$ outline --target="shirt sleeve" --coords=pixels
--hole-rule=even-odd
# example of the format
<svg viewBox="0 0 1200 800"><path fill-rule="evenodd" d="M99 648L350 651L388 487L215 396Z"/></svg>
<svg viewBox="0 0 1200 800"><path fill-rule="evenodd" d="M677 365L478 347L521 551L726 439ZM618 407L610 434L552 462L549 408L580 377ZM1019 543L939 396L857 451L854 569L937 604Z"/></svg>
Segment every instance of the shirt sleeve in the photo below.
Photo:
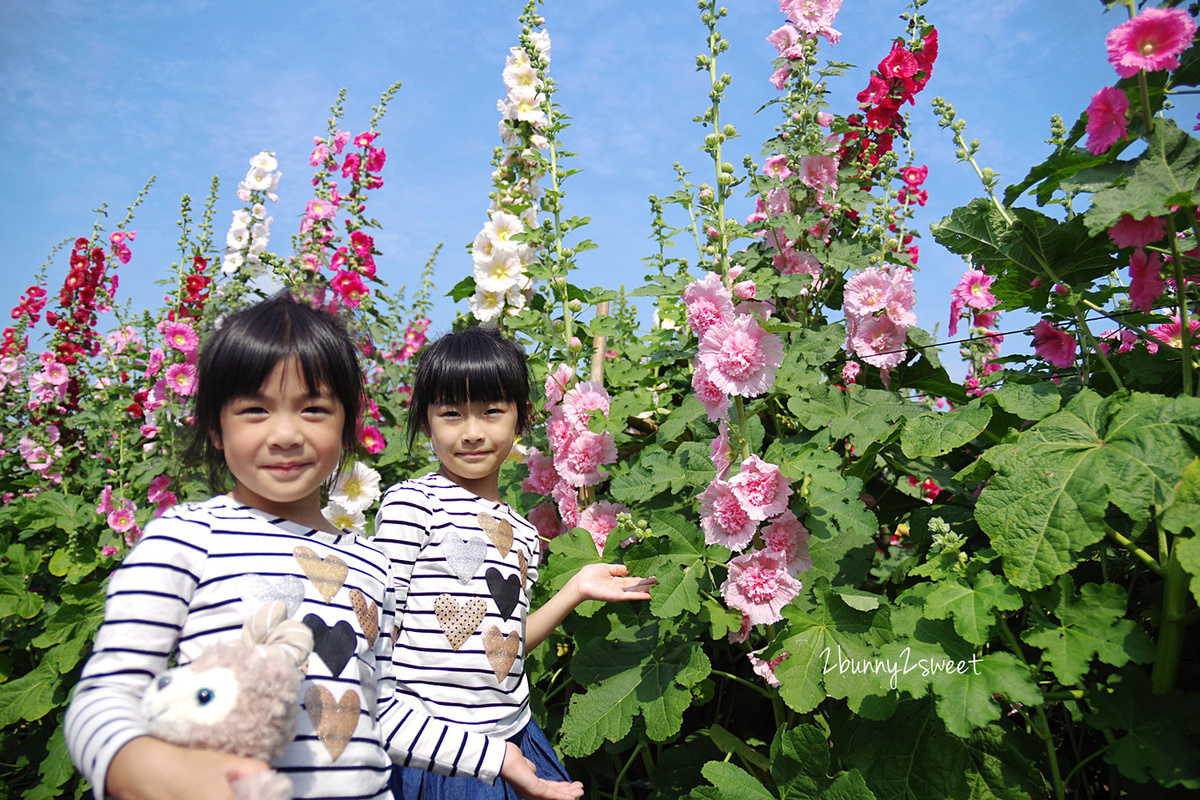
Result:
<svg viewBox="0 0 1200 800"><path fill-rule="evenodd" d="M64 733L73 762L92 784L96 800L104 800L107 772L116 753L129 741L148 734L139 708L141 697L154 676L166 668L180 636L205 557L205 526L166 516L148 525L144 537L109 579L104 619L65 716Z"/></svg>
<svg viewBox="0 0 1200 800"><path fill-rule="evenodd" d="M397 764L451 776L473 776L491 785L499 774L506 752L506 743L427 716L407 705L396 691L392 662L392 627L395 623L397 592L389 585L385 590L382 618L384 625L379 637L380 651L376 659L380 674L378 679L380 718L383 744L392 760Z"/></svg>

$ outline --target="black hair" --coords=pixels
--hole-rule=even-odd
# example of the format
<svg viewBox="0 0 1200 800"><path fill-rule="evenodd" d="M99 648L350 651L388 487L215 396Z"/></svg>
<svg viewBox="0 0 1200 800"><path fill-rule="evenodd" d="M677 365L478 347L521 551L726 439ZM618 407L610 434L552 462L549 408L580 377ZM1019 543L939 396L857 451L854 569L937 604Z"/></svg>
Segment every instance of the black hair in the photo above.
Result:
<svg viewBox="0 0 1200 800"><path fill-rule="evenodd" d="M495 330L475 326L444 335L420 353L407 418L409 449L414 446L418 433L427 431L428 410L430 405L504 401L514 404L517 416L517 434L525 433L530 423L530 384L525 351L518 343Z"/></svg>
<svg viewBox="0 0 1200 800"><path fill-rule="evenodd" d="M359 449L356 432L363 402L364 380L354 343L341 319L330 313L318 310L285 290L225 318L203 347L199 358L197 389L193 400L194 426L192 439L185 455L187 462L206 466L209 485L214 492L223 491L230 474L222 451L213 444L210 434L220 432L221 410L232 400L256 394L275 367L283 360L295 357L308 391L326 387L340 402L344 411L343 452L339 470Z"/></svg>

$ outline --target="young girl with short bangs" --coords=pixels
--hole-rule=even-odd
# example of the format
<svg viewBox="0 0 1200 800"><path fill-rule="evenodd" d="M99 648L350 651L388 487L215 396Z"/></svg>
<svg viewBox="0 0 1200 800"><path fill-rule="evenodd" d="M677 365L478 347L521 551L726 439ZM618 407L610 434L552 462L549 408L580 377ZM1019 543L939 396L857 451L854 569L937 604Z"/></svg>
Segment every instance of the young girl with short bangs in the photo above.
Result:
<svg viewBox="0 0 1200 800"><path fill-rule="evenodd" d="M146 686L174 660L184 665L213 643L236 638L243 624L267 602L284 600L291 618L310 626L316 644L307 664L295 739L273 766L290 777L297 798L390 798L388 783L393 761L416 768L441 770L478 783L504 774L527 795L567 800L578 795L577 787L538 779L513 745L429 718L396 693L390 657L396 600L389 560L365 539L336 528L321 514L321 489L357 447L356 427L363 397L363 379L352 340L336 318L283 294L228 317L203 350L194 404L195 438L190 452L206 465L216 495L207 501L180 504L147 525L144 537L110 579L105 617L65 718L65 734L73 760L92 783L97 798L229 798L231 780L264 768L262 762L217 753L179 748L149 736L138 705ZM459 750L476 754L471 762L444 755Z"/></svg>
<svg viewBox="0 0 1200 800"><path fill-rule="evenodd" d="M647 599L655 579L627 578L624 565L588 565L535 612L530 613L530 594L538 573L540 544L534 527L499 497L499 471L519 436L529 427L532 409L525 353L518 344L489 329L470 328L442 337L420 354L408 417L410 449L419 433L427 436L440 467L434 472L389 488L377 517L374 542L391 558L399 610L397 644L393 651L398 693L430 717L517 744L542 777L569 781L563 766L530 713L528 681L524 671L526 652L539 644L583 600L617 601ZM476 781L399 767L393 776L393 789L401 800L469 800L513 797L511 788L501 782L488 786ZM456 756L471 761L477 756L469 749Z"/></svg>

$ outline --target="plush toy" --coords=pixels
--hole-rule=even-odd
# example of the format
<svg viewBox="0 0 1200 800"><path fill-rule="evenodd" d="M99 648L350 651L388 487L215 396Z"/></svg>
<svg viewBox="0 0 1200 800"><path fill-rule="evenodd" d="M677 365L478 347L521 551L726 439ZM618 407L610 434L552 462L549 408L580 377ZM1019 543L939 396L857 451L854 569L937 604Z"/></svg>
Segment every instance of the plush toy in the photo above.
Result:
<svg viewBox="0 0 1200 800"><path fill-rule="evenodd" d="M207 649L188 665L168 670L153 681L140 705L151 735L178 746L212 750L271 762L282 753L295 734L295 721L300 708L298 699L304 675L302 667L313 647L311 629L299 622L288 620L284 601L275 601L262 607L242 628L240 641L218 644ZM269 769L233 782L235 799L291 800L292 784L285 775Z"/></svg>

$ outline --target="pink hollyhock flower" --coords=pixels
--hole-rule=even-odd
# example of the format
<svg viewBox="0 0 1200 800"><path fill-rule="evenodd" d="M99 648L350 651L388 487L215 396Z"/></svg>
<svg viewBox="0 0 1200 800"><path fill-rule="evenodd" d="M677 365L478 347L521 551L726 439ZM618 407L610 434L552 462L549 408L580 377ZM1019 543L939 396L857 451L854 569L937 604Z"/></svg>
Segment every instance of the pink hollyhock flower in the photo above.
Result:
<svg viewBox="0 0 1200 800"><path fill-rule="evenodd" d="M781 513L787 509L787 499L792 493L790 483L782 474L778 466L761 460L757 455L752 455L742 462L739 473L727 482L750 518L760 522Z"/></svg>
<svg viewBox="0 0 1200 800"><path fill-rule="evenodd" d="M773 72L769 78L769 82L778 90L782 91L790 75L790 66L785 65Z"/></svg>
<svg viewBox="0 0 1200 800"><path fill-rule="evenodd" d="M791 58L798 57L790 53L796 53L795 47L802 39L800 32L796 27L790 24L785 24L768 35L767 41L774 45L781 56Z"/></svg>
<svg viewBox="0 0 1200 800"><path fill-rule="evenodd" d="M719 433L710 446L710 458L716 470L716 478L723 481L727 478L731 463L731 459L728 424L725 420L721 420L718 427Z"/></svg>
<svg viewBox="0 0 1200 800"><path fill-rule="evenodd" d="M780 215L789 213L792 209L792 199L790 194L786 188L782 187L776 187L769 190L766 195L765 202L765 208L769 215L776 217Z"/></svg>
<svg viewBox="0 0 1200 800"><path fill-rule="evenodd" d="M1148 331L1149 335L1168 346L1177 349L1182 349L1183 345L1180 318L1179 314L1174 314L1169 318L1172 322L1154 327ZM1198 339L1197 334L1200 329L1200 320L1190 319L1189 324L1190 342L1193 347L1197 347Z"/></svg>
<svg viewBox="0 0 1200 800"><path fill-rule="evenodd" d="M555 538L563 532L562 524L559 519L553 503L549 502L542 502L529 512L526 516L527 520L537 528L539 538L545 543Z"/></svg>
<svg viewBox="0 0 1200 800"><path fill-rule="evenodd" d="M694 371L692 379L692 386L705 408L707 416L710 421L716 421L725 416L730 405L730 397L709 378L707 368L697 358L694 362Z"/></svg>
<svg viewBox="0 0 1200 800"><path fill-rule="evenodd" d="M763 393L772 383L783 356L783 345L779 336L765 332L752 315L739 315L730 323L720 323L709 328L701 340L697 358L705 366L709 380L724 393L746 397L752 397Z"/></svg>
<svg viewBox="0 0 1200 800"><path fill-rule="evenodd" d="M112 503L112 489L111 485L106 485L102 491L100 496L100 500L95 508L97 514L106 515L113 511L114 507Z"/></svg>
<svg viewBox="0 0 1200 800"><path fill-rule="evenodd" d="M731 644L738 644L745 643L748 639L751 627L748 616L742 614L741 622L737 631L731 629L727 636L727 641Z"/></svg>
<svg viewBox="0 0 1200 800"><path fill-rule="evenodd" d="M964 307L981 311L989 311L998 303L997 298L989 291L996 278L976 269L969 269L964 273L956 287L951 291L951 317L949 330L950 336L957 333L958 323Z"/></svg>
<svg viewBox="0 0 1200 800"><path fill-rule="evenodd" d="M876 267L871 267L857 273L847 280L844 286L843 308L847 316L866 317L883 310L887 307L893 288L892 278L887 272Z"/></svg>
<svg viewBox="0 0 1200 800"><path fill-rule="evenodd" d="M162 475L152 480L148 488L148 501L152 503L157 503L165 497L169 493L168 489L171 481L170 477L166 475Z"/></svg>
<svg viewBox="0 0 1200 800"><path fill-rule="evenodd" d="M1184 9L1147 8L1135 17L1113 29L1106 37L1107 58L1121 78L1134 76L1139 70L1156 71L1176 69L1179 65L1178 55L1190 46L1197 30L1196 23Z"/></svg>
<svg viewBox="0 0 1200 800"><path fill-rule="evenodd" d="M58 362L53 362L45 368L42 373L44 381L54 386L61 386L69 380L69 372L66 365Z"/></svg>
<svg viewBox="0 0 1200 800"><path fill-rule="evenodd" d="M611 398L601 383L593 381L586 381L578 384L565 393L562 402L563 410L566 418L574 424L581 427L586 427L594 411L598 411L607 419Z"/></svg>
<svg viewBox="0 0 1200 800"><path fill-rule="evenodd" d="M304 218L311 221L332 219L336 215L337 209L336 205L328 200L320 198L314 198L307 202L304 214Z"/></svg>
<svg viewBox="0 0 1200 800"><path fill-rule="evenodd" d="M341 154L346 144L350 141L352 134L348 131L338 131L333 138L333 149L335 154Z"/></svg>
<svg viewBox="0 0 1200 800"><path fill-rule="evenodd" d="M1129 296L1132 309L1150 311L1166 289L1166 284L1162 276L1162 260L1158 253L1152 253L1148 256L1143 249L1139 248L1132 254L1129 264L1130 274Z"/></svg>
<svg viewBox="0 0 1200 800"><path fill-rule="evenodd" d="M327 145L322 138L318 136L314 136L314 148L310 155L309 161L310 165L315 167L320 166L330 157L330 151Z"/></svg>
<svg viewBox="0 0 1200 800"><path fill-rule="evenodd" d="M844 383L848 385L856 383L857 377L861 370L861 366L858 362L850 360L843 367L841 373Z"/></svg>
<svg viewBox="0 0 1200 800"><path fill-rule="evenodd" d="M1039 356L1055 367L1062 368L1070 367L1074 362L1076 346L1076 341L1074 337L1067 333L1057 329L1046 320L1042 320L1032 328L1034 349Z"/></svg>
<svg viewBox="0 0 1200 800"><path fill-rule="evenodd" d="M806 186L819 192L827 191L835 194L838 187L838 160L832 155L805 155L800 160L798 171L799 180Z"/></svg>
<svg viewBox="0 0 1200 800"><path fill-rule="evenodd" d="M566 388L574 376L570 366L564 363L554 368L548 375L545 381L544 388L546 399L545 403L547 407L553 406L562 400Z"/></svg>
<svg viewBox="0 0 1200 800"><path fill-rule="evenodd" d="M617 454L615 444L612 434L607 432L595 433L585 430L575 432L564 452L555 452L554 465L559 475L572 486L591 486L600 483L608 474L598 471L601 465L615 462Z"/></svg>
<svg viewBox="0 0 1200 800"><path fill-rule="evenodd" d="M768 157L764 163L763 174L775 177L782 180L795 174L788 165L787 160L787 156L782 154L777 154Z"/></svg>
<svg viewBox="0 0 1200 800"><path fill-rule="evenodd" d="M363 425L359 427L358 433L359 441L367 452L371 454L376 454L382 451L386 446L386 441L378 428L368 425Z"/></svg>
<svg viewBox="0 0 1200 800"><path fill-rule="evenodd" d="M1124 91L1114 87L1104 87L1092 96L1088 110L1086 149L1094 155L1102 155L1117 141L1126 138L1127 126L1128 99Z"/></svg>
<svg viewBox="0 0 1200 800"><path fill-rule="evenodd" d="M602 554L607 541L608 534L617 527L617 515L621 513L629 513L629 507L623 504L604 501L595 501L580 513L578 526L588 531L596 546L598 554Z"/></svg>
<svg viewBox="0 0 1200 800"><path fill-rule="evenodd" d="M899 365L905 359L907 328L898 325L887 316L867 318L856 325L848 349L867 363L884 370L889 370Z"/></svg>
<svg viewBox="0 0 1200 800"><path fill-rule="evenodd" d="M752 300L756 294L756 283L752 280L737 282L733 288L733 294L740 300Z"/></svg>
<svg viewBox="0 0 1200 800"><path fill-rule="evenodd" d="M1149 216L1139 220L1135 219L1130 214L1123 214L1119 220L1108 229L1108 235L1115 245L1120 248L1131 247L1142 247L1156 242L1163 238L1165 231L1165 220L1159 217Z"/></svg>
<svg viewBox="0 0 1200 800"><path fill-rule="evenodd" d="M566 530L572 530L578 526L580 513L578 505L578 495L574 488L562 480L552 491L552 498L557 504L557 508Z"/></svg>
<svg viewBox="0 0 1200 800"><path fill-rule="evenodd" d="M551 412L547 420L547 436L552 452L556 454L564 452L575 435L575 429L566 418L561 408L556 406Z"/></svg>
<svg viewBox="0 0 1200 800"><path fill-rule="evenodd" d="M125 499L119 501L109 513L106 518L109 525L112 529L120 533L125 533L134 528L136 523L134 515L137 508L131 500Z"/></svg>
<svg viewBox="0 0 1200 800"><path fill-rule="evenodd" d="M174 393L183 396L190 396L194 394L196 389L197 369L195 365L188 363L171 365L166 372L166 380L169 387Z"/></svg>
<svg viewBox="0 0 1200 800"><path fill-rule="evenodd" d="M812 559L809 553L809 531L789 509L782 514L763 530L762 537L766 549L780 555L782 561L793 575L809 570L812 566Z"/></svg>
<svg viewBox="0 0 1200 800"><path fill-rule="evenodd" d="M191 325L181 322L164 322L159 326L165 342L170 347L180 351L190 358L198 353L199 343L199 336Z"/></svg>
<svg viewBox="0 0 1200 800"><path fill-rule="evenodd" d="M707 330L714 325L730 321L734 315L731 295L716 273L708 272L704 279L692 282L683 290L682 297L687 309L687 321L689 326L698 336L703 337Z"/></svg>
<svg viewBox="0 0 1200 800"><path fill-rule="evenodd" d="M718 544L736 552L743 550L752 543L757 527L757 522L751 518L729 484L721 480L714 480L699 496L700 519L701 527L705 534L705 544Z"/></svg>
<svg viewBox="0 0 1200 800"><path fill-rule="evenodd" d="M811 36L822 35L833 44L837 44L841 34L831 27L843 0L780 0L780 9L798 29Z"/></svg>
<svg viewBox="0 0 1200 800"><path fill-rule="evenodd" d="M369 292L358 273L349 271L339 271L329 285L338 293L349 306L356 307L360 304L361 299Z"/></svg>
<svg viewBox="0 0 1200 800"><path fill-rule="evenodd" d="M783 620L781 610L800 593L801 583L789 574L779 555L767 550L757 550L750 553L734 557L728 564L728 576L721 588L722 596L729 607L745 614L752 625L771 624Z"/></svg>
<svg viewBox="0 0 1200 800"><path fill-rule="evenodd" d="M915 297L912 270L904 267L899 267L893 271L891 280L892 288L886 304L886 314L899 326L910 326L916 324L916 317L913 311L915 304Z"/></svg>
<svg viewBox="0 0 1200 800"><path fill-rule="evenodd" d="M560 479L554 467L553 460L550 456L543 454L536 448L529 448L526 457L526 464L529 470L529 476L522 480L521 487L522 491L538 494L549 495Z"/></svg>
<svg viewBox="0 0 1200 800"><path fill-rule="evenodd" d="M102 556L108 557L113 555L117 552L117 548L114 546L108 545L101 548L100 552Z"/></svg>
<svg viewBox="0 0 1200 800"><path fill-rule="evenodd" d="M928 168L926 164L919 167L909 166L904 168L901 172L902 179L908 187L916 188L923 184L928 174Z"/></svg>
<svg viewBox="0 0 1200 800"><path fill-rule="evenodd" d="M770 686L778 689L781 685L780 681L775 676L775 671L779 664L791 654L785 651L778 657L769 661L759 658L756 653L748 653L747 656L751 663L753 671L760 677Z"/></svg>

